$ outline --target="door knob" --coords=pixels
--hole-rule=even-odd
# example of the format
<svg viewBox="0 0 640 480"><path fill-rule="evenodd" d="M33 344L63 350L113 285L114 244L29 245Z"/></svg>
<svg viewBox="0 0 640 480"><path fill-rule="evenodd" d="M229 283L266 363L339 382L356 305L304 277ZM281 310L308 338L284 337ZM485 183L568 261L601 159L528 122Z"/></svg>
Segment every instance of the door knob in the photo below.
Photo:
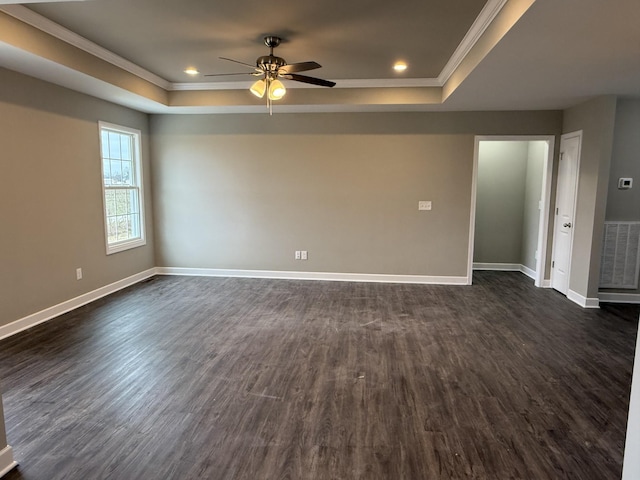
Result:
<svg viewBox="0 0 640 480"><path fill-rule="evenodd" d="M567 228L571 228L572 224L571 226L571 223L565 223L564 222L563 227Z"/></svg>

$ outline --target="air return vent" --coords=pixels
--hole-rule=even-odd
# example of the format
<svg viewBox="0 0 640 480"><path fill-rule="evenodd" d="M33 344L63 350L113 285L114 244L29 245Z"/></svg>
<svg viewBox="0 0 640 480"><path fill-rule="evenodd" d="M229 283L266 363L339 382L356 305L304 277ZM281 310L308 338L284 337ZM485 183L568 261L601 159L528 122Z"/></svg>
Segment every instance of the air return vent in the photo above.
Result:
<svg viewBox="0 0 640 480"><path fill-rule="evenodd" d="M605 226L600 279L600 288L637 289L640 267L640 222L605 222Z"/></svg>

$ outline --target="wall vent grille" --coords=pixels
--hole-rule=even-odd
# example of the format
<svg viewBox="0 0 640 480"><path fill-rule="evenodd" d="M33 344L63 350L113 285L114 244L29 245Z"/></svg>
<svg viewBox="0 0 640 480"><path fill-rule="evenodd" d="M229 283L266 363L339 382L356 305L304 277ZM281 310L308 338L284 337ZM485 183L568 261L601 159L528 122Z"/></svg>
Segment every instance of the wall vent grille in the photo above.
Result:
<svg viewBox="0 0 640 480"><path fill-rule="evenodd" d="M637 289L640 269L640 222L605 222L604 238L602 254L600 281L600 288Z"/></svg>

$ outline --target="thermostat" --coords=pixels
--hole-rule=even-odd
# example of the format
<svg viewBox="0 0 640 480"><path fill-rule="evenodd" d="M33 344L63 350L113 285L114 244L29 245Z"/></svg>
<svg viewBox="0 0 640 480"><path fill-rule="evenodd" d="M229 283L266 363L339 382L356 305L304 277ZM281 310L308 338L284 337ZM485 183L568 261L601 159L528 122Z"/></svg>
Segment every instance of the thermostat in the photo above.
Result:
<svg viewBox="0 0 640 480"><path fill-rule="evenodd" d="M618 185L618 189L628 189L632 188L633 179L631 178L619 178Z"/></svg>

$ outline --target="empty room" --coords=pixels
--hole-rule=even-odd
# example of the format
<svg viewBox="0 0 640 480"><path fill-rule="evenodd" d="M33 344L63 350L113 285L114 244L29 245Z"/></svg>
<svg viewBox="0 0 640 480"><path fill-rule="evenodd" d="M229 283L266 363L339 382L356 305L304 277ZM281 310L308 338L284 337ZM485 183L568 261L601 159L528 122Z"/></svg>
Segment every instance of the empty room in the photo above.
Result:
<svg viewBox="0 0 640 480"><path fill-rule="evenodd" d="M4 180L0 195L0 476L5 480L100 479L640 479L640 377L633 381L640 298L640 7L635 0L617 2L529 0L367 2L307 4L180 0L47 0L39 2L0 1L0 159Z"/></svg>

